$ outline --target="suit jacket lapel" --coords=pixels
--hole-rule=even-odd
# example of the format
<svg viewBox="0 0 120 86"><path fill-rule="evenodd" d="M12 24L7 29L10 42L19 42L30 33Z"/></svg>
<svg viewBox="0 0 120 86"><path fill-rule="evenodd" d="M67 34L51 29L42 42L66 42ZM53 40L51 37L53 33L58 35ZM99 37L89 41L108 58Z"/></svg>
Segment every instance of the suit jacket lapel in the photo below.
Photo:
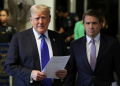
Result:
<svg viewBox="0 0 120 86"><path fill-rule="evenodd" d="M103 35L104 34L101 34L100 39L100 44L98 54L96 64L96 66L95 71L97 67L98 66L100 61L101 61L102 57L103 54L106 46L106 42L104 41L106 41Z"/></svg>
<svg viewBox="0 0 120 86"><path fill-rule="evenodd" d="M40 70L41 72L40 63L39 57L38 50L35 38L32 28L31 28L28 33L27 36L28 34L28 43L30 44L32 52L33 57L35 57L33 59L34 63L34 67L36 70Z"/></svg>
<svg viewBox="0 0 120 86"><path fill-rule="evenodd" d="M82 53L83 55L82 56L84 60L87 67L86 66L86 70L92 73L92 70L88 61L87 55L86 52L86 37L85 35L82 41L81 48L80 52L81 51L84 51Z"/></svg>
<svg viewBox="0 0 120 86"><path fill-rule="evenodd" d="M53 56L58 56L58 51L56 42L56 38L55 38L53 33L51 32L53 31L48 30L48 34L50 39L53 52Z"/></svg>

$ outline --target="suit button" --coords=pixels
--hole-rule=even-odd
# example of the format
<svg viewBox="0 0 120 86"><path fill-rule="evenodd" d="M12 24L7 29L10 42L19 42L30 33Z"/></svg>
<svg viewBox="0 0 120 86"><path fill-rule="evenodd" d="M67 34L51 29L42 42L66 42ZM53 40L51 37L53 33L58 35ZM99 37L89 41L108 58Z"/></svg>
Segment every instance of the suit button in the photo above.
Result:
<svg viewBox="0 0 120 86"><path fill-rule="evenodd" d="M92 77L95 78L95 76Z"/></svg>

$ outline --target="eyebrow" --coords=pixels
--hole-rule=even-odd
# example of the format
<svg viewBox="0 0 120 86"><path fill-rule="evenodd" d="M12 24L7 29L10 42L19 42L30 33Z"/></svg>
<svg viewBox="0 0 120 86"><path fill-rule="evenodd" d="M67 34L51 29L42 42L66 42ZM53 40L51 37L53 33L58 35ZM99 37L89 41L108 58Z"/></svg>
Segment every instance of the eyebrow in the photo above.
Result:
<svg viewBox="0 0 120 86"><path fill-rule="evenodd" d="M87 23L98 23L96 22L84 22Z"/></svg>

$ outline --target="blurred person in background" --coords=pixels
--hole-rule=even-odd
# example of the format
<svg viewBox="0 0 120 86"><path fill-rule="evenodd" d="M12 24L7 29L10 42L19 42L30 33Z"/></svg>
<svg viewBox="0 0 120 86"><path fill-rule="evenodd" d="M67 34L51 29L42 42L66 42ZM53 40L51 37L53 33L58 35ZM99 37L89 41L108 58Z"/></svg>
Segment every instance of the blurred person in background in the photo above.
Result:
<svg viewBox="0 0 120 86"><path fill-rule="evenodd" d="M61 22L60 28L58 32L64 36L67 46L70 46L71 41L74 39L74 27L76 22L79 21L79 18L77 14L75 13L71 13L67 11L65 7L61 6L59 6L56 11L57 15L60 17L64 17L64 18Z"/></svg>
<svg viewBox="0 0 120 86"><path fill-rule="evenodd" d="M76 22L74 30L74 40L75 40L84 36L85 34L84 25L83 24L83 20Z"/></svg>
<svg viewBox="0 0 120 86"><path fill-rule="evenodd" d="M111 36L117 38L118 31L117 26L118 26L116 22L117 22L115 19L111 20L113 19L108 17L110 16L106 14L105 9L102 8L98 9L99 14L100 12L102 25L101 28L101 32L103 33ZM113 15L113 17L114 17L114 16Z"/></svg>
<svg viewBox="0 0 120 86"><path fill-rule="evenodd" d="M55 31L59 32L58 31L60 30L61 24L64 18L65 17L61 16L62 15L58 13L58 10L56 10L55 21Z"/></svg>
<svg viewBox="0 0 120 86"><path fill-rule="evenodd" d="M9 43L10 42L13 35L14 34L16 33L15 27L11 25L8 24L7 21L9 18L9 10L8 9L4 9L0 11L0 43Z"/></svg>
<svg viewBox="0 0 120 86"><path fill-rule="evenodd" d="M108 30L109 28L108 23L106 18L105 11L102 9L98 9L99 14L100 12L101 18L101 23L102 21L101 30L100 31L105 34L108 34Z"/></svg>

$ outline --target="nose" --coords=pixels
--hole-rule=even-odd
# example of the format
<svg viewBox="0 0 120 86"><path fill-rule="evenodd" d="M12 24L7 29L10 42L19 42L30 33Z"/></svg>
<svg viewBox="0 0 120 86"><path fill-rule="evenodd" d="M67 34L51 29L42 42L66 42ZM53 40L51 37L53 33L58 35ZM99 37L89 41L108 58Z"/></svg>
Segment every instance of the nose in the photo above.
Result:
<svg viewBox="0 0 120 86"><path fill-rule="evenodd" d="M93 25L94 24L90 23L90 28L93 28Z"/></svg>
<svg viewBox="0 0 120 86"><path fill-rule="evenodd" d="M2 15L0 18L3 19Z"/></svg>
<svg viewBox="0 0 120 86"><path fill-rule="evenodd" d="M43 21L41 17L39 20L40 25L42 22L43 24Z"/></svg>

